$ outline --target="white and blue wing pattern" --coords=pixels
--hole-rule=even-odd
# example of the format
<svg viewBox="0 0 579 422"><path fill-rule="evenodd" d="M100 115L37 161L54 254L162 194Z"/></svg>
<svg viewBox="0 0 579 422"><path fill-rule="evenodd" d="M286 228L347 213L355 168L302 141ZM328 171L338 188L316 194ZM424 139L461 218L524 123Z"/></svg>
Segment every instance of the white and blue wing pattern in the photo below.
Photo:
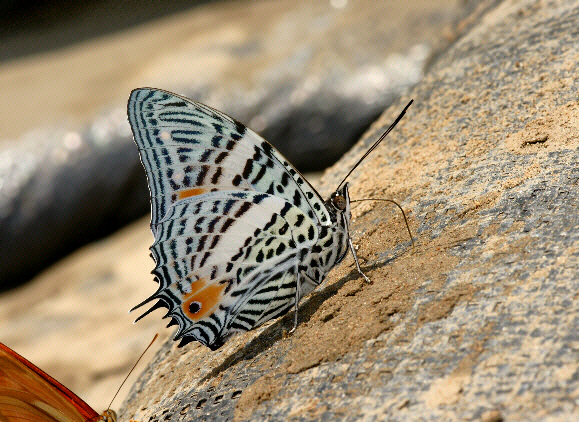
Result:
<svg viewBox="0 0 579 422"><path fill-rule="evenodd" d="M128 117L147 177L151 199L151 228L155 239L150 251L156 264L153 273L159 285L156 292L133 309L156 300L152 307L139 318L160 307L166 307L172 323L180 327L174 340L181 340L180 346L196 340L215 351L234 333L250 330L297 307L300 298L320 284L326 275L344 256L351 243L348 234L350 215L347 183L326 202L289 162L263 138L225 114L176 94L153 88L142 88L132 91L128 104Z"/></svg>

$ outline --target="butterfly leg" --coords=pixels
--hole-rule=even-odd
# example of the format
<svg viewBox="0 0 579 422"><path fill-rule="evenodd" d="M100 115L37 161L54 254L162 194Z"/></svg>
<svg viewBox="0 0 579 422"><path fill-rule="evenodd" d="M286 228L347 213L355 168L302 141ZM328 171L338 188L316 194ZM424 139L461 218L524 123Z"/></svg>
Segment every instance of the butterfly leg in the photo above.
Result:
<svg viewBox="0 0 579 422"><path fill-rule="evenodd" d="M288 334L293 334L297 328L298 322L298 304L300 296L299 295L299 282L298 284L299 278L296 282L295 306L294 327L290 330Z"/></svg>
<svg viewBox="0 0 579 422"><path fill-rule="evenodd" d="M297 328L298 322L298 307L296 303L295 310L294 325L292 329L287 333L289 334L293 334Z"/></svg>
<svg viewBox="0 0 579 422"><path fill-rule="evenodd" d="M348 243L354 258L359 274L363 276L365 280L368 284L372 284L372 281L365 275L361 269L353 244L350 238L348 238Z"/></svg>
<svg viewBox="0 0 579 422"><path fill-rule="evenodd" d="M297 328L298 322L298 305L302 295L301 294L300 286L301 286L300 280L300 276L303 277L306 281L310 280L315 286L319 285L306 274L300 273L299 266L296 269L297 278L296 276L296 284L295 305L294 326L287 334L293 334Z"/></svg>

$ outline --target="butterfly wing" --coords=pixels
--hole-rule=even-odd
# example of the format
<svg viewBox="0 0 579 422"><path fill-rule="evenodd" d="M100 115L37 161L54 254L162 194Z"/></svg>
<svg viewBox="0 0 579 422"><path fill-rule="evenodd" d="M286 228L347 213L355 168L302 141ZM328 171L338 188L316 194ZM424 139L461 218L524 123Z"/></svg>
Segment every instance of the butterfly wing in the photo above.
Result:
<svg viewBox="0 0 579 422"><path fill-rule="evenodd" d="M75 394L53 378L8 347L0 343L0 420L10 422L22 421L49 422L56 422L97 421L101 416Z"/></svg>
<svg viewBox="0 0 579 422"><path fill-rule="evenodd" d="M168 315L181 327L175 339L183 338L182 345L196 339L212 349L219 347L234 332L249 330L283 313L295 303L298 268L301 253L307 252L317 239L313 224L300 210L283 199L272 195L253 192L230 192L218 191L179 202L173 206L158 227L155 241L151 249L157 265L153 272L160 282L157 292L147 300L159 299L161 305L169 309ZM295 242L299 237L301 244Z"/></svg>
<svg viewBox="0 0 579 422"><path fill-rule="evenodd" d="M147 176L151 197L151 225L153 232L172 204L182 199L217 190L237 191L252 190L282 197L299 208L312 219L323 225L330 224L330 216L321 197L291 164L270 144L254 132L228 116L207 106L166 91L150 88L143 88L132 91L128 104L128 116Z"/></svg>
<svg viewBox="0 0 579 422"><path fill-rule="evenodd" d="M159 286L157 292L138 306L158 298L157 304L142 316L161 306L169 309L168 314L179 327L176 339L182 338L181 345L195 339L214 349L220 346L230 334L251 329L270 319L282 314L315 285L299 279L300 264L323 232L331 225L331 216L320 196L299 173L268 143L249 129L227 116L206 106L164 91L146 88L133 91L128 104L128 115L148 178L152 207L151 227L156 239L151 249L156 265L154 270Z"/></svg>

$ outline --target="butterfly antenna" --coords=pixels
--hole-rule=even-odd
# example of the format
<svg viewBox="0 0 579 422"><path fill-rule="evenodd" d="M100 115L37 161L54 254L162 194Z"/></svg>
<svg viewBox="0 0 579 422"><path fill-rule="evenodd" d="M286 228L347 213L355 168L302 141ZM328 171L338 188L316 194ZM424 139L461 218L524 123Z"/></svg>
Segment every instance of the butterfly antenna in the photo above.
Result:
<svg viewBox="0 0 579 422"><path fill-rule="evenodd" d="M140 361L158 337L158 334L155 334L154 338L152 340L145 350L144 350L131 369L121 384L110 403L107 410L110 410L110 408L113 402L117 396L123 386Z"/></svg>
<svg viewBox="0 0 579 422"><path fill-rule="evenodd" d="M340 183L336 189L337 192L342 185L350 175L367 156L377 147L392 130L397 124L405 114L407 110L413 102L413 98L410 101L396 119L384 133L380 137L366 152L352 168Z"/></svg>
<svg viewBox="0 0 579 422"><path fill-rule="evenodd" d="M412 243L413 253L415 252L415 245L414 241L409 225L406 215L403 209L396 201L389 199L383 199L377 198L379 199L361 199L349 201L352 203L354 202L371 201L379 201L390 202L396 205L400 210L401 211L404 218L407 229Z"/></svg>

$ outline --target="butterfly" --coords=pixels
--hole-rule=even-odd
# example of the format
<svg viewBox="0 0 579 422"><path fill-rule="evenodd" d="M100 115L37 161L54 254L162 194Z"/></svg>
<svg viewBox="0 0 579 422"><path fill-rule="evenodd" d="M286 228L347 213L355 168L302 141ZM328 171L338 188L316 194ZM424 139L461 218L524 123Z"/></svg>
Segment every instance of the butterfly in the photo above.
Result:
<svg viewBox="0 0 579 422"><path fill-rule="evenodd" d="M101 416L74 393L46 373L5 345L0 342L0 421L13 422L21 421L48 422L95 422L99 421L110 422L116 422L116 413L108 408Z"/></svg>
<svg viewBox="0 0 579 422"><path fill-rule="evenodd" d="M130 311L156 300L135 322L159 308L166 308L170 323L179 327L174 340L180 340L179 347L195 340L215 351L234 333L248 331L295 308L294 330L297 325L297 310L300 299L321 284L328 272L343 260L348 250L352 251L359 273L369 282L360 268L349 233L350 219L350 200L345 179L325 201L306 179L268 142L239 122L212 108L167 91L151 88L132 90L128 103L128 117L147 177L151 200L151 229L155 240L150 249L156 265L152 272L158 284L158 290ZM412 100L398 118L366 154L370 153L402 117Z"/></svg>

